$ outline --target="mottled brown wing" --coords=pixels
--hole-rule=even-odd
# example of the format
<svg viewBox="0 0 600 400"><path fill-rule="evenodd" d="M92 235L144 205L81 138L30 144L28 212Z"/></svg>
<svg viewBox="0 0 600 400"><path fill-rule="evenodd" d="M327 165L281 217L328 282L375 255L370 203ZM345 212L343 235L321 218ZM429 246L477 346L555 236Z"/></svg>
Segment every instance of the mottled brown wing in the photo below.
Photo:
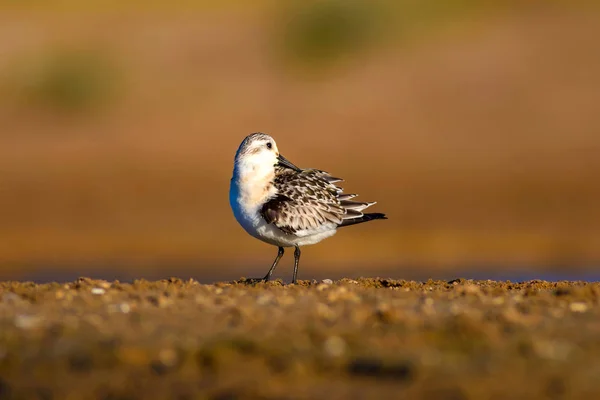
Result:
<svg viewBox="0 0 600 400"><path fill-rule="evenodd" d="M340 180L322 171L309 169L299 172L284 170L277 171L274 184L278 194L262 206L261 212L266 221L273 224L286 233L293 234L302 231L317 231L325 225L332 223L337 225L341 224L347 211L341 205L337 195L342 191L332 183Z"/></svg>

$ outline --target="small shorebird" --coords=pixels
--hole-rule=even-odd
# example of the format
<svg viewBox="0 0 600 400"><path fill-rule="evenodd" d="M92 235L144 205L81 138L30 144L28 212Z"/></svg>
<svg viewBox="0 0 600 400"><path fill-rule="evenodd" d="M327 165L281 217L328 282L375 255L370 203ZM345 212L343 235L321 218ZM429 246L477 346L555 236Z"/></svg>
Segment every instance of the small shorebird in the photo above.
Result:
<svg viewBox="0 0 600 400"><path fill-rule="evenodd" d="M296 283L301 246L314 244L336 233L337 228L380 219L387 219L383 213L362 213L363 210L376 203L351 201L357 194L344 194L342 189L333 184L343 180L333 177L327 172L315 169L300 169L281 155L273 138L265 133L253 133L243 140L236 153L229 194L230 202L235 218L248 233L258 239L278 247L278 254L263 281L269 281L286 247L295 247L294 255L295 259L292 283Z"/></svg>

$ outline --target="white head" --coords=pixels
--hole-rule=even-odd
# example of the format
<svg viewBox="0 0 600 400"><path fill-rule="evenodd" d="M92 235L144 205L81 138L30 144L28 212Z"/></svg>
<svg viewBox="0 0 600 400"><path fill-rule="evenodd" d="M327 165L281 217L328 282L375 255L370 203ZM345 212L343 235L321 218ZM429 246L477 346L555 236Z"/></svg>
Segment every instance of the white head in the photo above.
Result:
<svg viewBox="0 0 600 400"><path fill-rule="evenodd" d="M248 177L254 179L268 179L274 174L277 165L297 170L300 169L280 155L277 145L272 137L264 133L254 133L249 135L243 140L238 149L235 157L234 174L241 178Z"/></svg>

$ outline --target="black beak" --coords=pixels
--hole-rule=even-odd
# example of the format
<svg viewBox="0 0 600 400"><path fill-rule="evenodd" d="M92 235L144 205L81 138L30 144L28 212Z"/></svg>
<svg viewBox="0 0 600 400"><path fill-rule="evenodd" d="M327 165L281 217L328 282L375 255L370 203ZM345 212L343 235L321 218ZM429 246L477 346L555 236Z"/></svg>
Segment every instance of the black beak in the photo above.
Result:
<svg viewBox="0 0 600 400"><path fill-rule="evenodd" d="M280 155L277 157L278 161L278 165L291 169L297 172L301 172L302 170L296 166L284 157L281 155Z"/></svg>

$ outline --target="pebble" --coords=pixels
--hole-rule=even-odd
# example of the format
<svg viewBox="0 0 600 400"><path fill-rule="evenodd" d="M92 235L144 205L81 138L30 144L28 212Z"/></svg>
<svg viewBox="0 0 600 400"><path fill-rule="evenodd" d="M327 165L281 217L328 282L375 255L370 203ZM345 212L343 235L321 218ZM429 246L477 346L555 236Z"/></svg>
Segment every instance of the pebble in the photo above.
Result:
<svg viewBox="0 0 600 400"><path fill-rule="evenodd" d="M272 302L272 296L268 295L262 295L258 297L256 301L256 304L262 306L269 304Z"/></svg>
<svg viewBox="0 0 600 400"><path fill-rule="evenodd" d="M168 348L160 350L158 357L159 360L164 366L169 367L173 367L178 361L178 356L176 351L172 349Z"/></svg>
<svg viewBox="0 0 600 400"><path fill-rule="evenodd" d="M475 295L476 294L480 294L481 292L480 288L476 285L471 283L466 283L462 288L462 293L467 294Z"/></svg>
<svg viewBox="0 0 600 400"><path fill-rule="evenodd" d="M498 296L499 297L494 297L491 302L495 305L501 305L505 303L505 301L504 297Z"/></svg>
<svg viewBox="0 0 600 400"><path fill-rule="evenodd" d="M572 346L570 343L562 341L544 340L539 340L534 342L534 349L537 354L541 357L550 360L559 361L563 361L567 359L570 354L572 350Z"/></svg>
<svg viewBox="0 0 600 400"><path fill-rule="evenodd" d="M339 300L342 300L347 298L348 289L342 286L343 287L339 287L336 289L332 289L332 292L329 293L328 298L329 301L332 302Z"/></svg>
<svg viewBox="0 0 600 400"><path fill-rule="evenodd" d="M41 322L41 318L37 316L27 315L17 315L14 319L14 323L17 328L24 329L31 329L37 327Z"/></svg>
<svg viewBox="0 0 600 400"><path fill-rule="evenodd" d="M112 283L111 282L103 281L99 283L98 282L98 286L104 289L109 289L112 285Z"/></svg>
<svg viewBox="0 0 600 400"><path fill-rule="evenodd" d="M339 357L343 355L346 351L347 346L345 340L338 336L331 336L324 341L323 347L324 351L328 356L333 357Z"/></svg>
<svg viewBox="0 0 600 400"><path fill-rule="evenodd" d="M130 312L131 310L131 306L127 303L122 303L120 304L112 304L108 306L108 310L112 313L119 312L126 314Z"/></svg>
<svg viewBox="0 0 600 400"><path fill-rule="evenodd" d="M152 304L160 308L166 307L172 304L173 300L163 295L152 295L147 297L147 300Z"/></svg>
<svg viewBox="0 0 600 400"><path fill-rule="evenodd" d="M389 304L378 304L375 308L375 315L379 321L386 323L390 323L394 321L396 316L395 315L392 309Z"/></svg>
<svg viewBox="0 0 600 400"><path fill-rule="evenodd" d="M333 280L329 279L323 279L322 282L324 284L329 285L333 284Z"/></svg>
<svg viewBox="0 0 600 400"><path fill-rule="evenodd" d="M2 302L11 303L19 302L23 300L21 298L18 294L10 292L8 292L2 295Z"/></svg>
<svg viewBox="0 0 600 400"><path fill-rule="evenodd" d="M519 312L517 308L513 306L508 306L501 311L501 315L504 320L509 323L518 324L525 324L529 321L526 316Z"/></svg>
<svg viewBox="0 0 600 400"><path fill-rule="evenodd" d="M564 310L560 309L550 309L548 314L555 318L560 318L564 317L565 313Z"/></svg>
<svg viewBox="0 0 600 400"><path fill-rule="evenodd" d="M434 315L436 312L434 305L434 300L430 298L426 298L423 302L423 304L421 308L421 310L425 315L430 316ZM452 305L450 311L452 313L456 315L462 312L462 310L460 306L458 306Z"/></svg>
<svg viewBox="0 0 600 400"><path fill-rule="evenodd" d="M322 291L329 288L330 285L322 283L321 283L317 285L316 288L318 291Z"/></svg>
<svg viewBox="0 0 600 400"><path fill-rule="evenodd" d="M211 298L203 294L198 294L200 295L196 295L194 299L196 304L202 305L205 306L212 304L212 302Z"/></svg>
<svg viewBox="0 0 600 400"><path fill-rule="evenodd" d="M570 303L569 307L572 312L582 313L587 311L588 310L588 306L586 303L582 302L572 302L574 303Z"/></svg>
<svg viewBox="0 0 600 400"><path fill-rule="evenodd" d="M104 288L98 287L96 287L91 289L91 293L95 295L102 295L106 293L106 290Z"/></svg>
<svg viewBox="0 0 600 400"><path fill-rule="evenodd" d="M293 304L297 301L291 296L284 296L280 298L279 297L278 302L279 304L284 306L288 306Z"/></svg>
<svg viewBox="0 0 600 400"><path fill-rule="evenodd" d="M316 312L321 318L328 319L333 319L335 316L335 314L331 308L325 304L321 303L318 303L316 307Z"/></svg>

